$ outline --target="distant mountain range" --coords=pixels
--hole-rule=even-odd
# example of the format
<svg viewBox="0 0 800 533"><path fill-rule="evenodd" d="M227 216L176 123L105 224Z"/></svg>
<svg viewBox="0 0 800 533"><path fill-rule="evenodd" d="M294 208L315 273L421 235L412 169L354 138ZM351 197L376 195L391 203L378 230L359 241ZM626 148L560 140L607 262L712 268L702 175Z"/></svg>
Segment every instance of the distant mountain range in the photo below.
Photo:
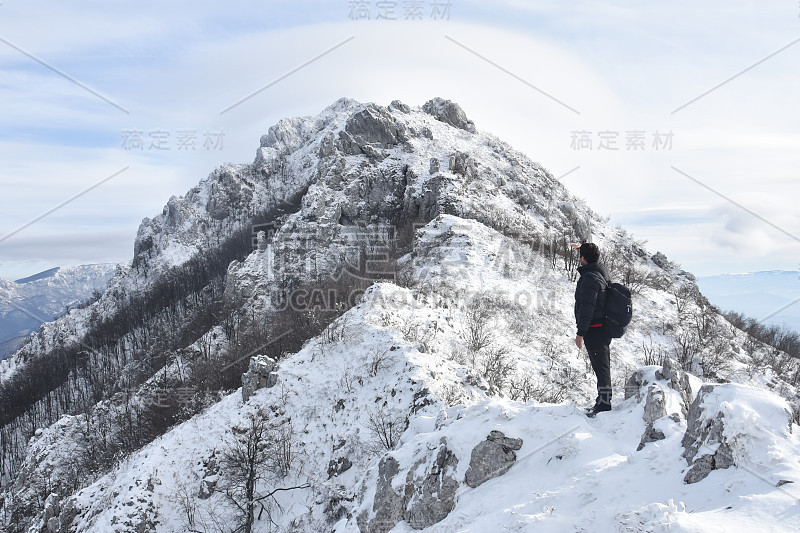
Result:
<svg viewBox="0 0 800 533"><path fill-rule="evenodd" d="M732 310L769 323L787 326L800 333L800 271L763 271L754 273L728 274L698 278L697 282L703 294L715 305L724 310Z"/></svg>
<svg viewBox="0 0 800 533"><path fill-rule="evenodd" d="M117 264L94 264L71 267L57 267L14 281L7 280L0 278L0 360L5 359L33 332L38 330L42 323L54 320L69 307L83 302L90 298L95 290L103 290L113 275Z"/></svg>

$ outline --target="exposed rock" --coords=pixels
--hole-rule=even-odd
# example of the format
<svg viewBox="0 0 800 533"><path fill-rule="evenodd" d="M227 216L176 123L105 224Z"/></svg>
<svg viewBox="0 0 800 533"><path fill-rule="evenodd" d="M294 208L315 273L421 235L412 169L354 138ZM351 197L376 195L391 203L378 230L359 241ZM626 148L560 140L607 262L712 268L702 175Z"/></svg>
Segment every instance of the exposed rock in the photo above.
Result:
<svg viewBox="0 0 800 533"><path fill-rule="evenodd" d="M216 492L217 486L219 479L219 474L213 474L205 477L201 482L201 487L198 495L200 499L206 499L212 495Z"/></svg>
<svg viewBox="0 0 800 533"><path fill-rule="evenodd" d="M251 358L248 371L242 375L242 393L243 401L247 401L252 394L257 390L263 388L269 388L273 386L277 383L277 373L275 370L277 364L275 360L265 355L258 355Z"/></svg>
<svg viewBox="0 0 800 533"><path fill-rule="evenodd" d="M348 515L348 506L343 502L352 502L355 498L353 494L349 492L342 486L337 486L327 491L327 503L324 510L324 513L329 523L335 523ZM309 528L295 528L294 531L309 531Z"/></svg>
<svg viewBox="0 0 800 533"><path fill-rule="evenodd" d="M212 496L216 489L216 481L217 483L216 476L214 477L201 480L201 484L198 493L198 498L202 500L208 499Z"/></svg>
<svg viewBox="0 0 800 533"><path fill-rule="evenodd" d="M666 255L659 251L651 257L652 261L659 267L665 270L669 271L673 268L671 262L667 259Z"/></svg>
<svg viewBox="0 0 800 533"><path fill-rule="evenodd" d="M642 393L642 389L646 382L644 375L644 371L642 369L638 369L631 374L631 375L628 379L625 386L625 400L637 395L637 402L641 401Z"/></svg>
<svg viewBox="0 0 800 533"><path fill-rule="evenodd" d="M388 111L374 104L368 104L363 110L351 116L346 122L345 130L362 150L367 146L375 148L388 148L407 140L404 126L396 122Z"/></svg>
<svg viewBox="0 0 800 533"><path fill-rule="evenodd" d="M412 187L406 188L406 196L404 202L404 210L403 215L409 219L413 220L418 219L431 220L441 213L440 201L442 196L442 191L446 188L449 181L445 177L438 175L430 179L426 184L424 189L420 191L416 190Z"/></svg>
<svg viewBox="0 0 800 533"><path fill-rule="evenodd" d="M356 139L345 130L341 130L338 135L340 136L335 142L337 149L346 155L355 155L362 154L363 152Z"/></svg>
<svg viewBox="0 0 800 533"><path fill-rule="evenodd" d="M327 133L323 138L320 143L318 155L321 159L329 157L335 154L336 150L336 146L335 139L332 133Z"/></svg>
<svg viewBox="0 0 800 533"><path fill-rule="evenodd" d="M463 176L468 182L474 180L478 175L477 165L474 159L468 154L461 152L457 152L450 156L449 166L449 170L454 173Z"/></svg>
<svg viewBox="0 0 800 533"><path fill-rule="evenodd" d="M724 434L725 425L724 421L725 415L721 412L711 419L705 417L703 402L708 395L713 392L716 385L704 385L700 390L695 400L690 407L687 419L687 429L682 440L682 444L685 449L683 455L691 467L683 480L687 483L695 483L705 478L712 470L728 468L734 464L732 452ZM697 457L698 453L703 446L711 448L717 447L714 452Z"/></svg>
<svg viewBox="0 0 800 533"><path fill-rule="evenodd" d="M665 436L664 432L655 427L656 421L648 423L636 451L641 451L645 446L648 443L664 440ZM668 417L675 423L677 424L681 423L681 419L675 412Z"/></svg>
<svg viewBox="0 0 800 533"><path fill-rule="evenodd" d="M216 452L213 452L209 458L204 461L204 476L200 484L200 488L198 492L198 497L201 499L207 499L215 493L219 477L219 473L220 467L216 458Z"/></svg>
<svg viewBox="0 0 800 533"><path fill-rule="evenodd" d="M257 249L262 252L266 250L269 243L267 239L266 232L264 231L259 231L257 235Z"/></svg>
<svg viewBox="0 0 800 533"><path fill-rule="evenodd" d="M507 437L499 431L492 431L485 441L481 442L472 450L469 468L466 473L465 481L467 485L474 488L493 478L501 476L508 471L516 460L515 450L519 450L522 445L522 440Z"/></svg>
<svg viewBox="0 0 800 533"><path fill-rule="evenodd" d="M680 393L681 399L681 407L682 415L686 418L688 411L688 407L692 401L693 393L688 374L678 368L677 364L671 359L665 358L661 369L655 371L655 380L665 380L670 388ZM649 388L645 393L645 386L651 383L652 377L651 370L645 368L635 370L631 375L626 382L625 391L625 400L636 396L637 402L642 400L646 394L651 393ZM656 407L652 404L651 409ZM665 411L662 416L667 414Z"/></svg>
<svg viewBox="0 0 800 533"><path fill-rule="evenodd" d="M688 407L692 402L692 398L693 394L688 374L679 368L676 362L669 358L665 358L661 370L656 372L656 379L662 379L668 381L671 388L677 391L681 394L682 402L682 411L684 418L688 413Z"/></svg>
<svg viewBox="0 0 800 533"><path fill-rule="evenodd" d="M48 497L45 502L44 511L44 516L46 522L51 518L60 514L60 499L58 495L59 494L51 493Z"/></svg>
<svg viewBox="0 0 800 533"><path fill-rule="evenodd" d="M71 531L70 526L75 518L80 514L80 510L77 505L77 499L74 497L70 497L63 506L62 505L59 519L61 532Z"/></svg>
<svg viewBox="0 0 800 533"><path fill-rule="evenodd" d="M412 413L416 414L417 413L428 405L432 405L434 401L428 388L422 388L415 392L413 399L412 406Z"/></svg>
<svg viewBox="0 0 800 533"><path fill-rule="evenodd" d="M399 111L407 114L411 112L411 107L398 100L395 100L391 102L390 107Z"/></svg>
<svg viewBox="0 0 800 533"><path fill-rule="evenodd" d="M755 447L753 442L773 442L790 437L792 417L788 402L771 393L755 388L733 383L727 384L711 384L702 386L690 408L687 420L687 428L682 441L685 457L690 468L684 479L686 483L694 483L703 479L713 470L737 466L743 461L752 467L759 461L751 455Z"/></svg>
<svg viewBox="0 0 800 533"><path fill-rule="evenodd" d="M368 521L364 514L358 517L359 530L363 533L385 533L391 530L403 519L404 509L404 497L396 493L392 487L392 479L398 474L400 465L393 457L386 455L380 461L378 467L378 476L373 508L375 515L373 519Z"/></svg>
<svg viewBox="0 0 800 533"><path fill-rule="evenodd" d="M414 477L415 472L426 462L426 458L420 459L409 471L406 478L405 494L406 498L404 518L412 528L420 530L442 521L451 512L455 505L455 497L459 484L453 476L458 463L458 458L442 443L434 460L421 477Z"/></svg>
<svg viewBox="0 0 800 533"><path fill-rule="evenodd" d="M658 384L653 383L649 386L645 404L643 418L645 422L650 426L657 420L667 415L664 392Z"/></svg>
<svg viewBox="0 0 800 533"><path fill-rule="evenodd" d="M695 460L690 469L684 477L684 482L690 484L698 482L706 478L713 470L724 469L735 465L731 449L726 443L721 443L716 452L712 454L705 454Z"/></svg>
<svg viewBox="0 0 800 533"><path fill-rule="evenodd" d="M329 463L327 471L328 475L328 479L339 475L344 472L348 470L353 466L351 461L346 457L341 457L335 460L332 459Z"/></svg>
<svg viewBox="0 0 800 533"><path fill-rule="evenodd" d="M438 120L471 133L476 133L474 122L468 119L465 113L459 105L451 101L437 97L425 103L421 109Z"/></svg>
<svg viewBox="0 0 800 533"><path fill-rule="evenodd" d="M280 119L276 124L270 127L267 134L263 135L260 139L260 147L265 148L273 148L280 152L295 150L301 145L304 139L302 132L304 124L302 118L294 117Z"/></svg>
<svg viewBox="0 0 800 533"><path fill-rule="evenodd" d="M392 457L386 456L379 462L377 487L372 508L375 514L371 521L364 513L356 519L361 533L384 533L394 528L403 519L414 529L425 529L443 520L454 509L456 492L460 483L453 477L459 460L447 446L444 437L436 450L436 456L426 455L417 460L407 472L402 494L398 494L392 487L393 479L400 471L399 463ZM423 468L427 462L428 466Z"/></svg>
<svg viewBox="0 0 800 533"><path fill-rule="evenodd" d="M653 423L649 423L646 428L644 433L637 448L637 452L638 451L642 450L647 443L654 442L665 439L665 436L663 432L655 428Z"/></svg>

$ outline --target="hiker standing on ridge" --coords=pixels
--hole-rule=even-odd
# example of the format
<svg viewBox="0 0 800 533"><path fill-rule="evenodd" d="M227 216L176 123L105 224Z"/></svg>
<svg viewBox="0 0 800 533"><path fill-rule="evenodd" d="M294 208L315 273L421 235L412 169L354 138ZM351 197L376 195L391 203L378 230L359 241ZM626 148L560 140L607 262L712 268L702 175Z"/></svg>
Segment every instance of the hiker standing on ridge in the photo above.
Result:
<svg viewBox="0 0 800 533"><path fill-rule="evenodd" d="M597 386L598 396L588 415L593 418L597 413L611 410L612 391L610 369L610 338L606 333L603 321L607 289L611 282L605 267L599 263L600 251L595 243L584 243L580 245L572 244L573 248L579 250L581 266L577 269L580 275L576 285L574 310L577 328L575 342L580 350L585 344L593 370L597 378Z"/></svg>

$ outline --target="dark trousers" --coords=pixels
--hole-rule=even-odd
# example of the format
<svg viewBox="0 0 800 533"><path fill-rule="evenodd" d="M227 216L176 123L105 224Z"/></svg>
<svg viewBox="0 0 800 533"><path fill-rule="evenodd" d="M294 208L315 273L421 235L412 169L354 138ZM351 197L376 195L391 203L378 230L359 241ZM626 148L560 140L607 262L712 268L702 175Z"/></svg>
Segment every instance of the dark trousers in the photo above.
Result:
<svg viewBox="0 0 800 533"><path fill-rule="evenodd" d="M597 378L597 386L598 396L596 400L596 404L602 404L611 405L612 389L610 369L610 340L605 333L605 327L590 327L587 333L584 337L584 341L593 370Z"/></svg>

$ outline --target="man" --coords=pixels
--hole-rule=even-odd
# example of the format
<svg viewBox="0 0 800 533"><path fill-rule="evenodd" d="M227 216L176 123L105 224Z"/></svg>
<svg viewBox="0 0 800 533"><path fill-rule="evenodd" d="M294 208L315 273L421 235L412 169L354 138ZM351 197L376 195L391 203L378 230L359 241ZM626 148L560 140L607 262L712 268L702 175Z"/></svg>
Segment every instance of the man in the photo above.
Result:
<svg viewBox="0 0 800 533"><path fill-rule="evenodd" d="M610 369L610 339L606 334L603 320L606 297L606 289L611 282L605 267L598 263L600 256L599 248L593 243L584 243L580 245L572 244L575 249L579 250L581 266L577 269L580 275L576 285L574 310L577 328L575 342L580 350L585 343L593 370L597 378L597 387L598 395L594 405L587 414L593 418L597 413L611 410L612 391Z"/></svg>

